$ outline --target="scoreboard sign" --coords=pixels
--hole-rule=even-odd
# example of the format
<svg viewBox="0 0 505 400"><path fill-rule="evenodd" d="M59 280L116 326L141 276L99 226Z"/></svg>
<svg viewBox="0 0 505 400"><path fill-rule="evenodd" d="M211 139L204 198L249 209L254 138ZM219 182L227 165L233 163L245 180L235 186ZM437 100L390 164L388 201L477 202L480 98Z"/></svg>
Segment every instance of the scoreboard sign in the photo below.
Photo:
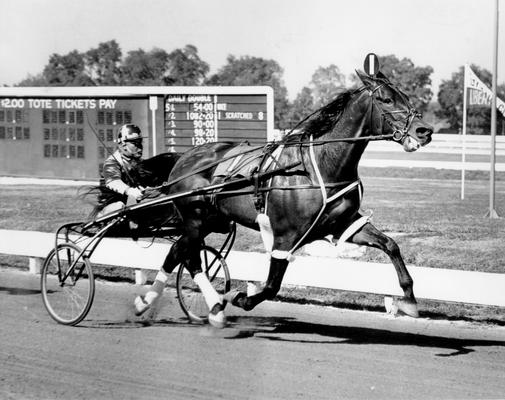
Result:
<svg viewBox="0 0 505 400"><path fill-rule="evenodd" d="M246 140L255 144L261 144L274 139L273 132L273 90L269 87L210 87L0 87L0 175L14 175L84 179L94 179L99 178L104 161L116 148L117 131L122 124L133 123L140 127L145 137L144 150L145 158L164 152L184 152L194 146L220 141L240 142Z"/></svg>
<svg viewBox="0 0 505 400"><path fill-rule="evenodd" d="M218 141L232 141L247 140L252 143L263 143L271 138L268 134L271 124L273 107L270 103L268 92L252 94L243 89L244 94L218 93L214 90L208 90L201 88L203 93L197 94L177 93L166 95L164 103L164 128L166 151L173 152L185 151L191 147Z"/></svg>

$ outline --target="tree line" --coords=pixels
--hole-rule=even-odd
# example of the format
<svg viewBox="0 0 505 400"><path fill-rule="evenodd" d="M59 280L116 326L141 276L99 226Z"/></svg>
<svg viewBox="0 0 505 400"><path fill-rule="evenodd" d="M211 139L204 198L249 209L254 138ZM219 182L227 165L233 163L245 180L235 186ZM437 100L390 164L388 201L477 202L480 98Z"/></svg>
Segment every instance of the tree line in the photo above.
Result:
<svg viewBox="0 0 505 400"><path fill-rule="evenodd" d="M225 64L215 74L210 74L210 65L199 56L197 47L190 44L170 52L159 48L154 48L148 51L141 49L129 51L125 56L116 40L109 40L85 52L74 50L66 54L52 54L43 70L34 76L29 75L15 86L208 86L246 86L263 85L270 86L274 89L275 126L280 129L289 129L308 115L329 102L342 91L358 85L358 79L354 74L347 76L334 64L316 69L307 85L303 87L292 102L288 100L288 92L283 80L283 68L274 60L251 56L228 56ZM430 66L417 66L408 58L399 58L394 55L379 56L382 71L409 96L417 110L427 115L430 123L445 125L447 131L458 133L462 125L463 83L464 67L453 73L450 79L442 80L436 101L433 97L431 75L434 69ZM468 119L469 133L486 135L490 129L490 107L474 106L469 109ZM471 69L491 88L491 72L472 64ZM497 133L505 134L504 119L499 115ZM505 99L505 85L498 85L498 97Z"/></svg>

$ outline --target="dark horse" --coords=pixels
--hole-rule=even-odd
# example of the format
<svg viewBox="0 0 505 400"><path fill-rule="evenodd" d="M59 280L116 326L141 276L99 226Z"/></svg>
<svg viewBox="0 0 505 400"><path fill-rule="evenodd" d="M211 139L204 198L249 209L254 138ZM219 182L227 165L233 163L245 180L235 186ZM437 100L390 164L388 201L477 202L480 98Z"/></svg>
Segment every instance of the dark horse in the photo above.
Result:
<svg viewBox="0 0 505 400"><path fill-rule="evenodd" d="M296 130L281 141L261 149L262 160L258 170L278 169L288 166L296 166L262 180L254 179L235 190L186 197L176 200L175 204L183 219L184 233L172 248L163 265L163 271L170 273L180 262L185 262L194 275L201 272L200 247L205 236L212 232L225 232L231 220L253 229L271 233L271 257L269 274L264 287L260 292L249 296L243 292L230 292L221 298L205 285L206 290L202 289L210 309L209 321L221 326L225 324L223 311L225 301L249 311L263 301L274 298L278 292L293 252L306 244L330 234L337 238L343 235L349 242L381 249L389 256L396 270L404 295L399 307L410 316L418 317L417 304L413 289L413 281L406 268L397 244L372 225L360 212L362 188L358 175L358 163L369 141L387 139L397 141L407 151L414 151L430 142L433 130L413 107L405 94L397 88L380 72L374 77L357 72L363 84L360 88L343 92L333 101L302 121ZM177 193L207 186L223 180L213 173L220 161L229 159L234 148L237 153L237 143L213 143L194 148L183 154L170 172L168 193Z"/></svg>

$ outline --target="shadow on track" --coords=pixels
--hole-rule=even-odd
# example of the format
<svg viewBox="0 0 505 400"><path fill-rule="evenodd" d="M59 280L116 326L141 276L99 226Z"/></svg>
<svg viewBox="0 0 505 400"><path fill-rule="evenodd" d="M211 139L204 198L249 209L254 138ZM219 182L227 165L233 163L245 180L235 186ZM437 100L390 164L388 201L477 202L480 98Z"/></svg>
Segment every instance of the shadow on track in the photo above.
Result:
<svg viewBox="0 0 505 400"><path fill-rule="evenodd" d="M40 289L28 289L24 288L12 287L0 286L0 292L4 291L5 292L10 295L40 295Z"/></svg>
<svg viewBox="0 0 505 400"><path fill-rule="evenodd" d="M452 351L448 353L437 353L436 356L447 357L467 354L476 351L471 347L494 346L505 347L505 341L451 338L424 334L400 332L374 328L327 325L306 322L284 317L238 317L229 319L233 326L244 331L248 330L251 336L267 340L306 343L331 344L351 344L360 345L379 344L395 346L402 345L437 348ZM303 338L303 335L320 336L323 340Z"/></svg>

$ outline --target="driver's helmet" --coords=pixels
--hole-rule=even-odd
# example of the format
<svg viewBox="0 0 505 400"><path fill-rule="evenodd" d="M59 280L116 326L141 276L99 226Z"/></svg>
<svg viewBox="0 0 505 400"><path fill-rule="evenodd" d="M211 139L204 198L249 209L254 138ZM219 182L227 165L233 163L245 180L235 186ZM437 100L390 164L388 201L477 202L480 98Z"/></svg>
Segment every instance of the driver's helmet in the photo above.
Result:
<svg viewBox="0 0 505 400"><path fill-rule="evenodd" d="M124 142L142 140L143 138L141 135L141 131L139 127L137 125L133 124L126 124L121 126L118 132L118 143L122 143Z"/></svg>
<svg viewBox="0 0 505 400"><path fill-rule="evenodd" d="M139 159L142 157L142 153L143 149L142 142L143 137L142 137L140 128L136 125L132 124L125 124L119 129L118 134L118 146L119 150L123 157L130 159ZM127 143L134 143L134 146L128 146Z"/></svg>

